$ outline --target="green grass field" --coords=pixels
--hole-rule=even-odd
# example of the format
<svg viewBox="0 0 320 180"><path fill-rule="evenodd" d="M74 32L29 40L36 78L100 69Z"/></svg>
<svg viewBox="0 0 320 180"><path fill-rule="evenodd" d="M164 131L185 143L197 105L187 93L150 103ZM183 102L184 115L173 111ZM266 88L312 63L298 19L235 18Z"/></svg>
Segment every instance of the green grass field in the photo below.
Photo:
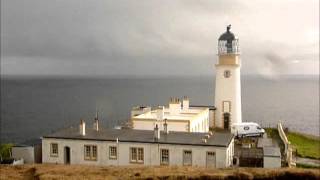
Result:
<svg viewBox="0 0 320 180"><path fill-rule="evenodd" d="M318 137L311 136L293 132L288 132L287 135L288 140L290 141L293 146L297 149L298 156L316 159L320 159L320 138Z"/></svg>

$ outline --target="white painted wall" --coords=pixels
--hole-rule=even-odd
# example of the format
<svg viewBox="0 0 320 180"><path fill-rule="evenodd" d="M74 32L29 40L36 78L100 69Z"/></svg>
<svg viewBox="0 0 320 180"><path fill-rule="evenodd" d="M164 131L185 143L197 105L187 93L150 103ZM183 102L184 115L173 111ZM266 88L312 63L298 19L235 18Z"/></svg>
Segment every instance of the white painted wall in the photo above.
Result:
<svg viewBox="0 0 320 180"><path fill-rule="evenodd" d="M195 118L191 121L190 126L190 132L209 132L209 111L208 109L202 112Z"/></svg>
<svg viewBox="0 0 320 180"><path fill-rule="evenodd" d="M223 105L223 101L229 101L231 102L230 123L230 127L232 123L241 123L242 121L241 104L241 93L240 70L240 65L223 65L217 64L216 67L216 74L215 97L215 104L216 108L215 117L215 126L218 127L223 128ZM224 72L225 70L229 70L231 72L231 76L229 78L225 78L224 76Z"/></svg>
<svg viewBox="0 0 320 180"><path fill-rule="evenodd" d="M34 151L34 147L30 146L24 147L13 146L15 147L12 147L11 152L12 150L12 157L15 159L19 159L23 158L24 159L24 163L28 164L31 163L35 163Z"/></svg>
<svg viewBox="0 0 320 180"><path fill-rule="evenodd" d="M133 120L133 129L144 130L153 130L155 126L155 124L158 124L159 129L162 131L164 130L163 125L164 121L157 121L153 120L149 119L151 120ZM179 122L175 121L174 122L170 121L167 121L169 131L177 131L188 132L188 122L184 121Z"/></svg>
<svg viewBox="0 0 320 180"><path fill-rule="evenodd" d="M192 132L208 132L210 125L209 110L208 108L203 110L193 117L193 119L180 119L182 118L176 119L167 119L168 127L169 131L173 131ZM158 124L159 129L164 131L163 126L164 121L160 121L155 119L149 119L143 118L139 119L139 117L133 117L132 120L133 129L144 130L153 130L156 124ZM190 109L187 111L182 111L182 113L190 113Z"/></svg>
<svg viewBox="0 0 320 180"><path fill-rule="evenodd" d="M134 143L122 142L118 143L107 141L98 141L76 140L59 139L47 138L43 138L42 142L43 158L43 163L53 163L64 164L64 147L66 146L70 147L71 151L71 164L103 165L133 165L129 160L130 154L129 156L130 147L140 147L144 148L144 163L140 165L160 165L160 149L169 149L169 165L183 165L183 150L192 150L192 166L206 166L206 151L212 151L216 153L216 167L219 168L227 167L231 165L231 161L226 159L232 159L233 153L230 151L233 146L233 141L229 147L200 146L180 145L161 144L141 143ZM98 156L97 161L92 161L84 160L84 145L96 145L97 147ZM109 146L117 146L118 154L117 160L109 160ZM50 157L50 143L58 143L58 157Z"/></svg>
<svg viewBox="0 0 320 180"><path fill-rule="evenodd" d="M214 127L215 123L214 124L215 119L213 118L215 118L215 114L214 110L209 110L209 127Z"/></svg>

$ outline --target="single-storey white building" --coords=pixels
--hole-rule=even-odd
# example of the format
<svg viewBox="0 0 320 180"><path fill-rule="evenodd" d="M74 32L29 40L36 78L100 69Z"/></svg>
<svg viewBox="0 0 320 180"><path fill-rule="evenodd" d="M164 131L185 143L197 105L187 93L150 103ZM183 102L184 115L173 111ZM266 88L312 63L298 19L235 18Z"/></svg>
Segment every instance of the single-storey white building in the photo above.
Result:
<svg viewBox="0 0 320 180"><path fill-rule="evenodd" d="M135 107L132 109L131 116L131 124L133 129L146 130L152 130L157 124L161 131L164 129L163 124L166 123L168 124L169 131L195 132L209 132L210 123L212 126L214 124L210 122L210 118L209 107L203 106L189 106L189 99L186 97L184 97L182 102L177 98L171 98L170 102L168 107L160 106L155 109L151 109L150 107L143 107L139 108ZM213 115L210 116L213 117Z"/></svg>
<svg viewBox="0 0 320 180"><path fill-rule="evenodd" d="M42 152L41 139L32 139L23 143L14 145L11 149L11 155L13 159L18 160L23 160L24 163L29 164L37 163L41 163L42 159Z"/></svg>
<svg viewBox="0 0 320 180"><path fill-rule="evenodd" d="M78 127L71 127L49 135L43 136L42 141L42 159L43 163L74 164L101 165L177 165L214 167L221 168L231 166L234 149L234 140L233 135L229 132L200 133L178 132L169 132L165 126L165 131L161 131L157 126L152 130L118 129L98 129L97 120L93 128L85 129L85 123L82 121L80 125L80 131Z"/></svg>
<svg viewBox="0 0 320 180"><path fill-rule="evenodd" d="M263 147L263 167L266 168L281 168L281 157L280 148L278 147Z"/></svg>

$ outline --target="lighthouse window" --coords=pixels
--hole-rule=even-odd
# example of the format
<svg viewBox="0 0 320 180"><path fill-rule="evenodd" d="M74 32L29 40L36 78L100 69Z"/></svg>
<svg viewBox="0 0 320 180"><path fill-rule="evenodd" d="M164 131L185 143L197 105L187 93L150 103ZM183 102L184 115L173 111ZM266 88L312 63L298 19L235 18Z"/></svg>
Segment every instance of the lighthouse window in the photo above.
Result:
<svg viewBox="0 0 320 180"><path fill-rule="evenodd" d="M225 70L224 72L224 76L225 78L229 78L231 76L231 72L229 70Z"/></svg>

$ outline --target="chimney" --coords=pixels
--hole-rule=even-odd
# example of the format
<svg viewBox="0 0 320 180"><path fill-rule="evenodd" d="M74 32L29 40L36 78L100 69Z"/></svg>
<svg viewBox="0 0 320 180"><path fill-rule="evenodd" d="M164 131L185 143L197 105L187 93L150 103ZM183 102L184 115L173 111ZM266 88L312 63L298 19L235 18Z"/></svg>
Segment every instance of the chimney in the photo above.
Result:
<svg viewBox="0 0 320 180"><path fill-rule="evenodd" d="M189 99L186 95L185 97L184 95L183 100L182 106L184 107L182 107L184 111L185 110L188 110L189 108Z"/></svg>
<svg viewBox="0 0 320 180"><path fill-rule="evenodd" d="M98 110L96 113L96 117L94 118L93 129L97 131L99 130L99 125L98 114Z"/></svg>
<svg viewBox="0 0 320 180"><path fill-rule="evenodd" d="M80 135L85 136L86 132L84 131L86 130L85 126L85 122L82 120L81 119L79 128L80 130Z"/></svg>
<svg viewBox="0 0 320 180"><path fill-rule="evenodd" d="M157 123L154 129L154 138L156 141L160 139L160 131L158 127L158 125Z"/></svg>
<svg viewBox="0 0 320 180"><path fill-rule="evenodd" d="M164 125L164 130L165 134L169 134L168 126L167 121L167 120L166 118L164 123L163 127Z"/></svg>
<svg viewBox="0 0 320 180"><path fill-rule="evenodd" d="M203 143L207 143L207 139L203 138L202 141Z"/></svg>
<svg viewBox="0 0 320 180"><path fill-rule="evenodd" d="M171 98L169 104L169 113L173 115L178 115L180 113L181 109L181 103L179 99L177 98Z"/></svg>

